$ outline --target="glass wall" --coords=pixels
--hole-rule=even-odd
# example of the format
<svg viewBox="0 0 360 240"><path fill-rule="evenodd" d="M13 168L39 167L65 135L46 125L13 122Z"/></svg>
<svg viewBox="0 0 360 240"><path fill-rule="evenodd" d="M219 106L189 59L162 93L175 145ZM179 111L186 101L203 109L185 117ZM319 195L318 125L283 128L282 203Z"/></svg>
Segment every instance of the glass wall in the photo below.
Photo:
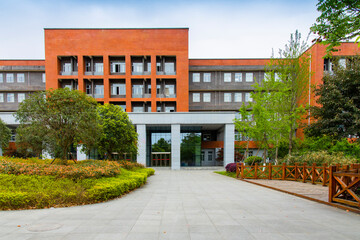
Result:
<svg viewBox="0 0 360 240"><path fill-rule="evenodd" d="M201 127L181 127L181 143L180 148L181 156L180 154L181 162L181 166L185 167L188 166L201 166Z"/></svg>
<svg viewBox="0 0 360 240"><path fill-rule="evenodd" d="M147 130L147 165L150 166L169 166L171 153L171 130L170 126L162 126L160 127L148 127ZM154 153L162 153L165 152L170 153L165 155L160 154L154 155Z"/></svg>

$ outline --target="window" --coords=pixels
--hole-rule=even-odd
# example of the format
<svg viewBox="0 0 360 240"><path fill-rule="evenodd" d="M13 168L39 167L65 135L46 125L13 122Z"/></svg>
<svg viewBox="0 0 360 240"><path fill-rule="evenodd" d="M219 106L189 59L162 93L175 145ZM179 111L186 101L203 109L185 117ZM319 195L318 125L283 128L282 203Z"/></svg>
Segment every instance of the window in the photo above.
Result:
<svg viewBox="0 0 360 240"><path fill-rule="evenodd" d="M24 83L25 81L25 75L22 73L18 73L17 76L17 82L20 83Z"/></svg>
<svg viewBox="0 0 360 240"><path fill-rule="evenodd" d="M211 73L204 73L204 77L203 75L204 79L203 77L203 82L211 82Z"/></svg>
<svg viewBox="0 0 360 240"><path fill-rule="evenodd" d="M87 84L86 87L86 94L91 95L92 95L92 86L89 84Z"/></svg>
<svg viewBox="0 0 360 240"><path fill-rule="evenodd" d="M242 141L242 134L238 132L235 132L235 141Z"/></svg>
<svg viewBox="0 0 360 240"><path fill-rule="evenodd" d="M345 58L341 58L340 60L339 58L339 66L343 67L341 68L346 68L346 59Z"/></svg>
<svg viewBox="0 0 360 240"><path fill-rule="evenodd" d="M203 93L203 102L211 102L211 93Z"/></svg>
<svg viewBox="0 0 360 240"><path fill-rule="evenodd" d="M175 107L173 106L165 106L165 112L175 112Z"/></svg>
<svg viewBox="0 0 360 240"><path fill-rule="evenodd" d="M231 93L224 93L224 102L231 102L232 101L231 97Z"/></svg>
<svg viewBox="0 0 360 240"><path fill-rule="evenodd" d="M151 72L151 62L148 62L147 65L147 72Z"/></svg>
<svg viewBox="0 0 360 240"><path fill-rule="evenodd" d="M72 90L72 85L70 84L65 84L63 88L67 88L71 90Z"/></svg>
<svg viewBox="0 0 360 240"><path fill-rule="evenodd" d="M143 64L141 63L134 63L132 64L133 70L133 72L140 73L144 72L143 71Z"/></svg>
<svg viewBox="0 0 360 240"><path fill-rule="evenodd" d="M245 93L245 102L252 102L253 100L251 96L251 93Z"/></svg>
<svg viewBox="0 0 360 240"><path fill-rule="evenodd" d="M103 73L103 63L95 63L95 72L99 73Z"/></svg>
<svg viewBox="0 0 360 240"><path fill-rule="evenodd" d="M0 93L0 102L4 102L4 94L2 93Z"/></svg>
<svg viewBox="0 0 360 240"><path fill-rule="evenodd" d="M246 73L246 82L253 82L253 73Z"/></svg>
<svg viewBox="0 0 360 240"><path fill-rule="evenodd" d="M42 73L42 82L45 83L46 81L46 74L44 73Z"/></svg>
<svg viewBox="0 0 360 240"><path fill-rule="evenodd" d="M133 108L133 112L144 112L144 108L141 106L134 106Z"/></svg>
<svg viewBox="0 0 360 240"><path fill-rule="evenodd" d="M224 82L231 82L231 73L224 73Z"/></svg>
<svg viewBox="0 0 360 240"><path fill-rule="evenodd" d="M200 102L200 93L193 93L193 102Z"/></svg>
<svg viewBox="0 0 360 240"><path fill-rule="evenodd" d="M0 73L0 83L3 83L3 75L4 74Z"/></svg>
<svg viewBox="0 0 360 240"><path fill-rule="evenodd" d="M138 97L136 98L142 97L144 90L143 92L144 86L142 85L133 85L133 89L132 87L133 93L132 91L133 97Z"/></svg>
<svg viewBox="0 0 360 240"><path fill-rule="evenodd" d="M235 82L242 82L242 73L235 73Z"/></svg>
<svg viewBox="0 0 360 240"><path fill-rule="evenodd" d="M7 102L12 103L14 102L14 93L7 93Z"/></svg>
<svg viewBox="0 0 360 240"><path fill-rule="evenodd" d="M200 82L200 73L193 73L192 76L192 81L195 82Z"/></svg>
<svg viewBox="0 0 360 240"><path fill-rule="evenodd" d="M264 75L264 80L266 81L270 81L271 79L272 73L270 72L265 72Z"/></svg>
<svg viewBox="0 0 360 240"><path fill-rule="evenodd" d="M242 102L242 93L235 93L234 96L234 101L237 102Z"/></svg>
<svg viewBox="0 0 360 240"><path fill-rule="evenodd" d="M111 73L125 73L125 63L123 62L111 62Z"/></svg>
<svg viewBox="0 0 360 240"><path fill-rule="evenodd" d="M63 68L63 72L67 72L67 73L71 72L72 66L71 68L71 63L64 63Z"/></svg>
<svg viewBox="0 0 360 240"><path fill-rule="evenodd" d="M6 74L6 82L9 83L13 83L14 81L14 74L8 74L10 73Z"/></svg>
<svg viewBox="0 0 360 240"><path fill-rule="evenodd" d="M166 63L165 64L165 73L174 73L175 71L175 64L172 62L168 62Z"/></svg>
<svg viewBox="0 0 360 240"><path fill-rule="evenodd" d="M175 85L165 85L165 89L164 93L166 97L176 97L174 96L175 94Z"/></svg>
<svg viewBox="0 0 360 240"><path fill-rule="evenodd" d="M95 85L94 90L94 98L103 98L104 96L104 86L102 85Z"/></svg>
<svg viewBox="0 0 360 240"><path fill-rule="evenodd" d="M112 84L111 91L111 95L125 95L126 93L126 91L125 84Z"/></svg>
<svg viewBox="0 0 360 240"><path fill-rule="evenodd" d="M17 95L18 99L18 103L21 103L24 99L25 101L25 93L18 93Z"/></svg>

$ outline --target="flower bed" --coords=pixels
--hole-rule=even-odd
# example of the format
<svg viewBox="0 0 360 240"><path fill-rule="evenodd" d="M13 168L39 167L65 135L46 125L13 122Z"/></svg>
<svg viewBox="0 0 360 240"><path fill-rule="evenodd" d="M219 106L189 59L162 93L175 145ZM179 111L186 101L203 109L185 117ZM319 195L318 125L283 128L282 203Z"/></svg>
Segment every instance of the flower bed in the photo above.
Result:
<svg viewBox="0 0 360 240"><path fill-rule="evenodd" d="M42 208L62 206L69 206L86 204L108 200L119 196L137 188L144 184L149 176L154 174L154 170L150 169L136 163L126 163L126 167L132 170L127 170L122 167L121 163L116 162L88 160L66 166L62 165L49 165L47 161L43 162L35 163L30 159L18 159L0 158L0 210L15 209Z"/></svg>

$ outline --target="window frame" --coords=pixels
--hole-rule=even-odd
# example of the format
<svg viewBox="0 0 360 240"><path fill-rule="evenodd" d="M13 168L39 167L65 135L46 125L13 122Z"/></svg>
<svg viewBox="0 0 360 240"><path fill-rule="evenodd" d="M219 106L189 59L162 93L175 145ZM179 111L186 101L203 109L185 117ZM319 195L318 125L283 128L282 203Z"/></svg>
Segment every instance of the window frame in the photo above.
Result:
<svg viewBox="0 0 360 240"><path fill-rule="evenodd" d="M234 93L234 102L242 102L242 93L241 92L238 92ZM238 96L239 97L240 96L239 100L237 97ZM237 101L238 100L240 101Z"/></svg>
<svg viewBox="0 0 360 240"><path fill-rule="evenodd" d="M6 96L7 102L8 103L14 103L15 101L15 94L13 93L7 93L7 98ZM9 101L9 97L12 96L12 101Z"/></svg>
<svg viewBox="0 0 360 240"><path fill-rule="evenodd" d="M237 82L242 82L242 73L240 72L238 72L234 74L234 81ZM238 75L238 79L237 77Z"/></svg>

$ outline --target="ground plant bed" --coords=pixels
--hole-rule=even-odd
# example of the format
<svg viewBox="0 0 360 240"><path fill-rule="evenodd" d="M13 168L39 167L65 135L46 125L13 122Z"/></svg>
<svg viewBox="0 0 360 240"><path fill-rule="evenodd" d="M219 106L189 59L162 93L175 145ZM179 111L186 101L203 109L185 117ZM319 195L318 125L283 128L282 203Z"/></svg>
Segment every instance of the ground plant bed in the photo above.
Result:
<svg viewBox="0 0 360 240"><path fill-rule="evenodd" d="M57 207L61 207L79 205L94 203L104 201L118 197L135 189L146 183L147 177L154 174L154 170L136 163L121 161L111 161L89 160L78 162L68 162L69 165L50 164L51 160L42 160L34 158L27 159L0 157L0 210L25 209Z"/></svg>

